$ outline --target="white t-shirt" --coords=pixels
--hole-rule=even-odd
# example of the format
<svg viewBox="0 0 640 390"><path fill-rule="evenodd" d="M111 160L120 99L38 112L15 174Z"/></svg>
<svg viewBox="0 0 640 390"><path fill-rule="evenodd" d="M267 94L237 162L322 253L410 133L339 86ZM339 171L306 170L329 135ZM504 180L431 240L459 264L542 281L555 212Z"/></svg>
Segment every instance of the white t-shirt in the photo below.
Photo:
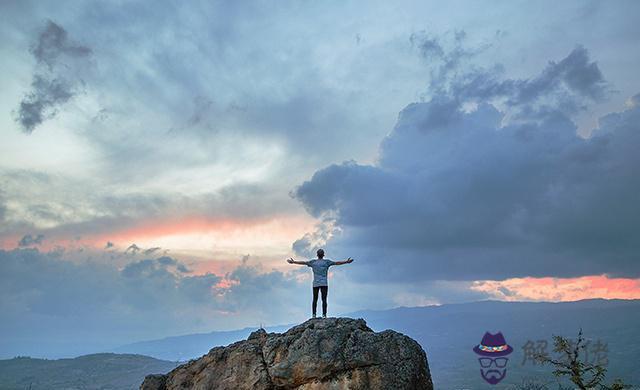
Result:
<svg viewBox="0 0 640 390"><path fill-rule="evenodd" d="M312 268L314 277L313 282L313 287L328 286L328 281L327 276L329 267L336 264L335 262L329 259L313 259L305 262L306 265Z"/></svg>

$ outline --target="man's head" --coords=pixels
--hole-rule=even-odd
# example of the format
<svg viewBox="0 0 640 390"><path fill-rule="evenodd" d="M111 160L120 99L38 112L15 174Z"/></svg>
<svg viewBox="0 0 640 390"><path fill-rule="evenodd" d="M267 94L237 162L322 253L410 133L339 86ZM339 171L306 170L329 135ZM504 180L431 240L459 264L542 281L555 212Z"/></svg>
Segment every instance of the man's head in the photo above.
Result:
<svg viewBox="0 0 640 390"><path fill-rule="evenodd" d="M322 249L318 249L317 252L317 257L321 259L324 257L324 250Z"/></svg>

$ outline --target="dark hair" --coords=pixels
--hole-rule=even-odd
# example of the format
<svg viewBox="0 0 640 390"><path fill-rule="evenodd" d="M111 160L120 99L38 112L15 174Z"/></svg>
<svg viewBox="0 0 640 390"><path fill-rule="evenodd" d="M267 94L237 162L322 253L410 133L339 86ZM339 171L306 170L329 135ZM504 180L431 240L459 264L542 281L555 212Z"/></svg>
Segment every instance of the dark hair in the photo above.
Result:
<svg viewBox="0 0 640 390"><path fill-rule="evenodd" d="M323 249L319 249L318 248L317 253L318 258L323 258L324 256L324 251Z"/></svg>

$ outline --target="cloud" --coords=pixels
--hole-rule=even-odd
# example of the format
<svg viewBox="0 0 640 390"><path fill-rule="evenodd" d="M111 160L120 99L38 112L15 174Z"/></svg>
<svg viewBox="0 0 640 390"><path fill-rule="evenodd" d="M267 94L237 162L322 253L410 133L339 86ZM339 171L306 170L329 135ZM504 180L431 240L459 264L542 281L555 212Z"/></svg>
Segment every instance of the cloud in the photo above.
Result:
<svg viewBox="0 0 640 390"><path fill-rule="evenodd" d="M248 313L255 318L263 319L265 323L269 320L282 323L305 315L309 309L309 280L300 280L297 276L305 273L306 267L294 268L286 273L275 270L265 270L259 263L255 263L245 260L232 271L224 275L229 287L220 293L220 302L222 309Z"/></svg>
<svg viewBox="0 0 640 390"><path fill-rule="evenodd" d="M630 108L639 107L640 105L640 93L638 94L637 94L628 99L627 104Z"/></svg>
<svg viewBox="0 0 640 390"><path fill-rule="evenodd" d="M292 246L294 252L307 258L315 258L317 249L318 249L331 239L336 230L332 219L326 219L317 225L314 231L306 233L303 237L295 241Z"/></svg>
<svg viewBox="0 0 640 390"><path fill-rule="evenodd" d="M212 286L221 279L214 275L207 276L208 285L201 284L197 290L192 283L190 276L185 277L175 270L179 262L170 258L146 259L130 263L120 270L112 263L104 264L88 260L74 262L42 253L34 249L18 249L10 251L0 251L0 261L2 284L2 298L3 322L5 327L18 324L20 313L29 317L29 327L38 327L37 322L31 322L36 318L51 317L53 322L62 321L70 327L67 336L72 336L74 331L90 323L97 327L96 331L105 331L117 323L125 323L130 328L121 330L131 332L138 322L146 317L129 312L133 309L147 314L146 318L160 320L164 315L168 327L175 326L171 317L181 311L180 306L193 307L193 298L197 293L211 298L209 309L214 305ZM99 325L100 321L108 319L111 324ZM15 337L16 333L2 332L3 336L11 333ZM42 329L45 334L50 331ZM64 329L53 329L60 332Z"/></svg>
<svg viewBox="0 0 640 390"><path fill-rule="evenodd" d="M72 86L64 80L58 79L49 79L39 75L35 75L31 85L32 91L27 94L20 104L17 118L26 133L30 133L40 124L45 120L54 117L57 112L56 108L70 100L74 94Z"/></svg>
<svg viewBox="0 0 640 390"><path fill-rule="evenodd" d="M389 3L369 7L298 7L225 3L179 9L164 3L150 9L135 2L114 6L102 1L65 6L52 2L22 3L2 4L6 22L0 26L6 41L4 101L17 102L37 76L46 81L26 92L23 130L34 129L53 114L65 112L65 127L24 140L19 134L6 139L8 150L18 150L34 158L16 160L0 172L0 186L6 193L6 210L0 233L15 242L14 232L44 232L48 243L79 235L95 235L101 247L108 238L119 245L135 242L142 246L179 244L126 236L163 223L177 225L192 215L216 221L258 219L300 212L286 195L286 189L310 177L319 167L352 158L360 160L321 171L298 194L304 205L323 221L318 230L301 237L294 248L307 256L314 246L329 242L328 253L338 253L338 242L357 262L339 272L373 284L343 291L351 309L384 304L377 279L393 279L401 302L433 300L428 289L409 290L407 279L418 280L412 287L432 286L431 277L465 276L482 237L473 238L476 231L490 236L497 227L463 223L467 211L469 220L502 221L505 217L493 213L495 191L484 190L470 195L463 180L526 183L518 175L554 176L557 183L573 183L562 176L576 177L558 162L535 166L564 148L539 149L540 137L557 140L554 128L571 140L575 133L568 119L608 93L599 68L583 47L567 48L566 43L584 39L626 95L636 88L630 63L637 63L637 26L628 7L606 7L590 18L576 18L582 6L562 3L546 21L548 28L532 31L520 28L541 17L539 7L500 5L489 16L472 2L443 16L441 8L423 1L412 5L415 12L408 13ZM138 323L141 329L159 332L154 326L183 330L164 310L194 310L183 317L185 326L201 323L231 327L237 317L216 311L200 312L192 305L172 306L168 303ZM243 291L264 305L261 315L268 319L271 306L291 305L297 294L277 289L278 273L261 279L254 275L271 271L252 268L241 274L259 286L279 290L275 300L266 291L238 285L238 303L252 304ZM495 138L484 126L502 132L509 147L531 141L535 147L516 147L512 154L543 154L512 179L507 172L516 157L498 157L497 171L486 168ZM529 228L521 234L532 239L521 247L528 260L515 248L509 253L517 265L543 266L527 247L543 248L535 240L548 216L523 213L512 216L512 225ZM618 113L603 121L589 152L581 148L574 158L599 162L601 150L621 148L597 144L620 138L615 124L628 114ZM433 15L432 32L463 24L474 30L452 33L449 42L438 37L417 34L408 42L411 29L424 23L424 15ZM132 330L138 311L126 304L103 322ZM407 101L423 101L403 111L402 122L383 144L379 161L371 165L377 145ZM47 16L65 26L46 24L27 57L24 35ZM468 49L467 42L492 35L497 27L507 32L504 45L489 43ZM487 184L499 189L507 215L513 196L527 197L507 185ZM470 63L483 56L505 60L512 74L499 65L482 68ZM206 279L181 279L181 262L166 269L198 291ZM114 266L148 257L139 251L135 257L113 250ZM540 53L569 53L545 65ZM482 124L477 139L456 134ZM607 214L584 223L589 230L603 221L610 224ZM488 248L479 247L479 263L490 264ZM146 271L163 274L164 265L153 262ZM425 63L437 66L428 84ZM593 202L578 195L570 206ZM495 276L500 264L478 273ZM480 216L482 199L488 199L486 217ZM451 253L459 241L465 243L459 256ZM631 214L613 213L621 225ZM331 186L343 176L347 184L339 188ZM452 156L460 165L439 164ZM255 25L261 25L261 39L255 39ZM450 300L451 292L445 289L439 295ZM560 207L550 202L537 210ZM533 198L539 194L535 183L531 185ZM552 184L549 194L564 190ZM92 328L71 326L74 332ZM255 319L248 312L244 325ZM392 205L399 198L407 204ZM160 228L149 233L165 234Z"/></svg>
<svg viewBox="0 0 640 390"><path fill-rule="evenodd" d="M504 79L505 68L498 63L488 68L475 65L472 61L496 43L483 43L473 48L467 48L467 34L463 31L456 31L450 43L443 37L435 37L425 33L413 34L410 40L428 62L431 70L428 94L432 103L431 112L428 118L433 123L425 123L425 127L429 128L457 117L461 103L476 103L489 101L507 106L512 116L530 120L537 116L553 115L560 112L566 115L572 115L586 109L589 103L605 101L612 91L596 62L591 61L587 49L581 45L577 45L566 57L559 61L550 61L544 69L536 76L524 79Z"/></svg>
<svg viewBox="0 0 640 390"><path fill-rule="evenodd" d="M35 35L31 51L38 67L36 75L46 76L51 63L55 77L45 77L45 81L60 87L70 98L64 102L32 88L23 99L23 109L16 108L17 123L28 133L53 115L65 113L65 134L78 130L73 135L89 152L92 163L76 170L102 169L98 177L112 184L138 187L149 182L156 186L178 184L186 191L198 191L219 186L222 181L241 181L247 176L254 177L258 165L268 174L257 176L267 182L275 176L288 187L304 178L311 169L347 155L370 156L385 128L379 122L390 115L376 111L373 118L369 105L372 99L353 78L376 74L376 85L396 95L403 93L393 81L379 76L389 74L373 65L373 58L398 54L407 46L406 39L388 38L403 45L387 45L392 53L384 53L378 42L361 46L356 57L353 42L345 46L343 33L337 29L328 34L324 23L312 26L301 20L308 18L336 21L333 14L306 9L295 10L295 23L287 7L267 7L257 4L240 7L212 4L201 7L184 7L177 20L173 7L159 4L152 14L134 4L118 7L106 4L91 3L76 7L33 6L34 10L16 9L12 19L25 21L6 26L8 31L22 34L20 26L28 21L30 26L46 14L55 20L42 25L40 36ZM246 38L254 33L252 26L264 20L265 15L275 21L264 28L261 42ZM339 142L345 132L358 140L350 144ZM298 36L300 29L307 30L305 39L291 41L290 36ZM308 43L318 39L328 39L326 48ZM28 67L19 56L14 56L15 67ZM318 67L316 58L325 58L326 66ZM65 72L66 65L75 71ZM218 20L214 28L210 20Z"/></svg>
<svg viewBox="0 0 640 390"><path fill-rule="evenodd" d="M62 138L38 146L53 151L34 158L31 164L47 172L60 171L67 175L69 165L85 179L62 184L77 186L51 199L55 184L42 183L46 196L22 198L30 182L22 182L10 194L12 220L39 227L68 225L68 230L107 230L141 220L159 211L171 213L181 201L188 201L193 214L270 214L300 210L282 192L305 179L319 167L347 158L372 159L379 139L387 132L400 107L423 90L426 70L414 52L422 47L430 62L447 64L447 82L471 60L484 53L464 46L467 41L483 34L458 32L452 36L453 51L442 39L430 37L431 51L418 33L413 37L414 51L410 51L407 28L389 21L382 36L375 25L354 26L347 17L339 21L329 10L310 8L296 10L295 23L287 7L231 6L212 5L197 9L184 6L176 25L173 7L160 5L150 14L136 5L85 4L77 7L37 6L15 9L6 28L8 37L20 37L35 25L41 29L29 38L35 70L31 79L9 73L12 79L36 82L40 76L43 81L27 93L45 92L22 102L34 108L24 110L24 123L33 129L52 112L66 111L63 133L78 142L66 149ZM433 122L452 120L457 115L457 102L451 98L440 101L443 108L427 118ZM262 41L251 40L252 26L266 18L275 21L264 28ZM23 56L13 55L12 68L30 69ZM25 54L28 44L14 38L13 45ZM350 39L356 32L363 37L358 47ZM212 26L210 22L225 14L225 21ZM64 148L64 155L54 158L56 148ZM205 194L234 186L227 193ZM96 190L107 186L114 189L109 194ZM307 32L298 40L290 40L302 30ZM60 103L60 96L71 96L67 103ZM40 22L45 14L55 21ZM376 14L399 15L371 10ZM506 49L501 59L511 56Z"/></svg>
<svg viewBox="0 0 640 390"><path fill-rule="evenodd" d="M148 190L135 188L116 192L105 192L100 190L103 186L100 181L89 179L78 180L67 176L28 169L0 169L0 183L3 188L3 196L15 206L5 212L7 223L0 225L0 235L9 235L15 231L40 231L51 237L104 235L113 242L112 233L164 221L177 223L190 218L198 218L202 220L233 220L243 223L300 213L299 207L282 189L275 191L253 184L233 184L214 191L199 193L189 193L171 190Z"/></svg>
<svg viewBox="0 0 640 390"><path fill-rule="evenodd" d="M62 57L77 58L86 57L92 53L91 48L74 43L69 40L67 31L61 26L50 20L48 20L45 27L39 34L37 42L31 47L30 51L39 63L46 65L51 70L57 66Z"/></svg>
<svg viewBox="0 0 640 390"><path fill-rule="evenodd" d="M19 248L20 247L25 247L35 245L40 245L43 241L45 237L43 234L38 234L37 236L33 236L30 234L23 236L18 243Z"/></svg>
<svg viewBox="0 0 640 390"><path fill-rule="evenodd" d="M130 253L135 255L136 254L140 251L141 251L141 248L139 247L134 243L127 247L124 253Z"/></svg>
<svg viewBox="0 0 640 390"><path fill-rule="evenodd" d="M457 73L467 65L469 61L488 49L493 43L486 43L476 47L470 48L466 46L467 33L463 30L457 30L441 36L436 36L423 31L411 34L409 40L412 46L416 47L423 58L428 62L430 71L429 90L435 93L440 94L444 93L453 79L457 77Z"/></svg>
<svg viewBox="0 0 640 390"><path fill-rule="evenodd" d="M31 133L39 125L46 120L54 117L57 113L59 108L70 100L78 91L84 82L78 78L77 68L84 65L85 60L92 52L90 48L73 43L69 40L67 31L55 22L48 20L45 27L40 33L37 40L29 50L37 62L37 68L31 84L31 89L22 100L15 115L18 122L25 133Z"/></svg>
<svg viewBox="0 0 640 390"><path fill-rule="evenodd" d="M175 259L167 256L163 256L156 259L145 259L127 264L120 272L123 277L129 279L148 278L160 280L170 283L179 283L183 280L179 275L184 272L186 266ZM211 282L208 286L209 289L222 279L218 276L211 274L205 279ZM203 296L211 298L209 291Z"/></svg>
<svg viewBox="0 0 640 390"><path fill-rule="evenodd" d="M557 63L552 61L549 64L540 75L530 80L520 81L519 85L513 87L513 93L519 103L528 102L546 94L559 88L564 87L574 93L585 97L594 101L602 101L606 96L606 88L607 84L599 68L595 62L591 62L586 48L578 45L568 56Z"/></svg>
<svg viewBox="0 0 640 390"><path fill-rule="evenodd" d="M2 192L0 192L0 222L4 221L7 211L7 209L5 205L4 204L4 200L2 194Z"/></svg>
<svg viewBox="0 0 640 390"><path fill-rule="evenodd" d="M161 250L161 248L159 247L153 247L151 248L146 249L142 252L146 255L150 255L157 251Z"/></svg>
<svg viewBox="0 0 640 390"><path fill-rule="evenodd" d="M253 256L245 256L230 271L223 274L207 273L198 275L185 273L187 267L180 259L168 256L148 257L133 261L124 254L108 252L118 258L107 261L97 253L87 253L84 258L70 256L65 253L43 253L37 249L27 248L0 252L0 311L4 314L0 323L0 357L7 358L15 354L50 357L94 352L130 342L196 332L206 332L216 329L231 329L262 324L284 324L301 320L309 316L311 293L311 270L307 267L292 266L285 272L266 268ZM388 286L381 297L378 284L355 284L349 274L355 264L331 272L332 293L342 298L330 301L330 313L340 314L367 307L386 308L398 305L438 301L445 296L452 301L488 296L486 292L469 290L470 284L436 282L410 286L403 284Z"/></svg>
<svg viewBox="0 0 640 390"><path fill-rule="evenodd" d="M532 300L545 301L572 301L597 297L608 299L640 299L640 279L630 279L608 278L603 275L595 275L569 279L553 278L518 278L501 281L481 281L473 282L470 290L487 293L493 299L512 301Z"/></svg>
<svg viewBox="0 0 640 390"><path fill-rule="evenodd" d="M225 275L209 273L197 275L185 274L186 266L178 259L166 256L126 262L126 256L107 262L89 256L71 261L62 254L56 255L41 252L36 249L17 249L9 251L0 250L0 310L3 314L3 320L0 324L0 344L3 358L10 357L12 353L45 356L49 353L60 354L73 349L71 345L80 344L86 353L132 341L219 328L242 327L262 323L281 323L292 318L299 318L306 309L307 296L303 294L295 272L290 274L263 270L259 263L244 263Z"/></svg>
<svg viewBox="0 0 640 390"><path fill-rule="evenodd" d="M596 64L588 59L587 51L579 46L559 62L550 62L537 77L519 80L501 78L486 72L456 72L441 90L427 102L409 104L400 114L395 129L381 142L377 164L369 165L349 161L319 170L308 180L295 189L294 194L312 216L334 220L339 232L331 237L325 245L367 263L354 277L362 281L400 281L501 279L523 276L556 276L569 277L598 274L633 277L640 275L640 266L636 259L640 243L634 236L640 227L640 208L634 194L640 193L639 156L632 146L640 144L640 108L632 103L623 111L605 115L590 139L579 137L571 117L575 107L604 98L606 84ZM434 43L428 43L428 52L441 55ZM472 109L464 109L470 101L476 104Z"/></svg>
<svg viewBox="0 0 640 390"><path fill-rule="evenodd" d="M454 80L451 85L451 91L456 100L477 101L496 100L501 99L512 110L520 110L517 115L529 120L533 118L532 114L543 115L547 114L552 115L559 112L569 115L585 110L589 103L605 101L611 92L608 84L605 80L596 62L590 60L587 49L582 46L577 46L565 58L558 62L550 61L540 74L528 79L514 79L498 80L502 70L499 66L489 70L480 69L474 70L463 76Z"/></svg>

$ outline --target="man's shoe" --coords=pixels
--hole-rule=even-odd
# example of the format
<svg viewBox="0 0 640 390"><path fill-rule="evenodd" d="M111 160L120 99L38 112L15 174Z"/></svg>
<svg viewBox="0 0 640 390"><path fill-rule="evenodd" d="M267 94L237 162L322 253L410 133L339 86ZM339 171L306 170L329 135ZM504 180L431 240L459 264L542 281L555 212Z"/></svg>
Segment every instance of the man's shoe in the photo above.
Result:
<svg viewBox="0 0 640 390"><path fill-rule="evenodd" d="M316 318L316 314L313 314L312 317L314 320Z"/></svg>
<svg viewBox="0 0 640 390"><path fill-rule="evenodd" d="M322 317L324 318L327 318L327 315L325 314L324 313Z"/></svg>

